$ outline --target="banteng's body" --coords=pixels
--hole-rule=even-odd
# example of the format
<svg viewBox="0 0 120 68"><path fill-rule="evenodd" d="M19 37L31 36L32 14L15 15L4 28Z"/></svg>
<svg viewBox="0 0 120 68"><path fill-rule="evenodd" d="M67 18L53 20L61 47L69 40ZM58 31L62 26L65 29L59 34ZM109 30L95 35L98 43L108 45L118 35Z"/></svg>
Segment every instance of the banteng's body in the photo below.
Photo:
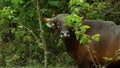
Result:
<svg viewBox="0 0 120 68"><path fill-rule="evenodd" d="M64 19L64 16L68 16L68 14L60 14L53 18L41 18L45 21L49 23L47 23L49 27L51 27L55 26L58 31L59 31L62 38L66 46L68 54L75 60L78 65L78 68L93 68L94 66L94 62L96 62L97 64L101 64L103 66L107 66L109 68L120 68L120 63L118 59L118 55L120 54L116 54L119 52L120 44L120 26L117 25L110 21L94 20L83 20L83 24L91 26L89 27L91 28L87 30L86 34L90 35L91 36L92 36L97 33L101 35L100 38L99 42L92 42L90 45L89 43L90 47L90 51L93 57L93 59L91 57L86 46L82 44L79 43L79 40L76 40L76 37L74 31L73 32L72 28L65 26L64 23L66 23ZM105 58L112 58L112 60L106 61ZM92 60L94 59L94 61Z"/></svg>

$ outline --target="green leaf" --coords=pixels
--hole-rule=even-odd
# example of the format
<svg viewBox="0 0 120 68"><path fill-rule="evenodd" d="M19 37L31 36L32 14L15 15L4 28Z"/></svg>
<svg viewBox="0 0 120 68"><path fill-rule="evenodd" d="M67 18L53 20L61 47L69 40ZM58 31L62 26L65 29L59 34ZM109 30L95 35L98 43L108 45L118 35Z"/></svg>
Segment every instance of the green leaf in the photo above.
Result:
<svg viewBox="0 0 120 68"><path fill-rule="evenodd" d="M79 31L75 31L76 39L78 40L81 34L81 32Z"/></svg>
<svg viewBox="0 0 120 68"><path fill-rule="evenodd" d="M83 25L84 28L89 29L91 27L87 25Z"/></svg>
<svg viewBox="0 0 120 68"><path fill-rule="evenodd" d="M59 48L60 46L60 48L64 46L62 39L59 39L58 42L57 47Z"/></svg>
<svg viewBox="0 0 120 68"><path fill-rule="evenodd" d="M78 0L81 2L79 3L84 3L84 0Z"/></svg>
<svg viewBox="0 0 120 68"><path fill-rule="evenodd" d="M0 26L6 24L5 20L3 19L1 19L0 22Z"/></svg>
<svg viewBox="0 0 120 68"><path fill-rule="evenodd" d="M18 5L18 2L19 4L21 0L12 0L12 3L16 5Z"/></svg>
<svg viewBox="0 0 120 68"><path fill-rule="evenodd" d="M120 59L120 49L118 49L115 54L117 57L117 59Z"/></svg>
<svg viewBox="0 0 120 68"><path fill-rule="evenodd" d="M69 7L72 7L74 5L83 5L84 1L85 0L70 0L69 5Z"/></svg>
<svg viewBox="0 0 120 68"><path fill-rule="evenodd" d="M81 19L77 14L73 13L72 15L71 13L71 18L73 18L73 22L77 23L81 23L82 20Z"/></svg>
<svg viewBox="0 0 120 68"><path fill-rule="evenodd" d="M106 61L112 61L113 59L113 57L101 57Z"/></svg>
<svg viewBox="0 0 120 68"><path fill-rule="evenodd" d="M96 35L92 36L92 39L95 41L99 41L100 37L100 34L94 34Z"/></svg>
<svg viewBox="0 0 120 68"><path fill-rule="evenodd" d="M11 33L14 33L16 31L15 28L11 28Z"/></svg>
<svg viewBox="0 0 120 68"><path fill-rule="evenodd" d="M73 6L76 2L76 0L70 0L69 5L69 7Z"/></svg>
<svg viewBox="0 0 120 68"><path fill-rule="evenodd" d="M80 12L80 7L74 7L70 9L72 10L71 11L74 13L79 14Z"/></svg>
<svg viewBox="0 0 120 68"><path fill-rule="evenodd" d="M116 55L120 55L120 49L119 48L116 52Z"/></svg>
<svg viewBox="0 0 120 68"><path fill-rule="evenodd" d="M86 32L86 28L83 26L82 27L81 25L80 30L83 34Z"/></svg>
<svg viewBox="0 0 120 68"><path fill-rule="evenodd" d="M82 5L84 4L84 0L77 0L79 1L78 4L79 2L78 6L79 4Z"/></svg>
<svg viewBox="0 0 120 68"><path fill-rule="evenodd" d="M120 56L117 56L117 59L120 60Z"/></svg>
<svg viewBox="0 0 120 68"><path fill-rule="evenodd" d="M32 39L32 37L30 36L25 36L23 39L24 43L26 41L31 41Z"/></svg>
<svg viewBox="0 0 120 68"><path fill-rule="evenodd" d="M18 28L22 29L24 27L21 25L19 25Z"/></svg>
<svg viewBox="0 0 120 68"><path fill-rule="evenodd" d="M61 5L59 1L48 1L49 4L55 7L60 7L60 5Z"/></svg>
<svg viewBox="0 0 120 68"><path fill-rule="evenodd" d="M85 34L83 34L81 38L80 43L84 44L87 43L88 39L89 39L87 35Z"/></svg>
<svg viewBox="0 0 120 68"><path fill-rule="evenodd" d="M20 58L20 56L15 54L12 58L12 60L16 60Z"/></svg>

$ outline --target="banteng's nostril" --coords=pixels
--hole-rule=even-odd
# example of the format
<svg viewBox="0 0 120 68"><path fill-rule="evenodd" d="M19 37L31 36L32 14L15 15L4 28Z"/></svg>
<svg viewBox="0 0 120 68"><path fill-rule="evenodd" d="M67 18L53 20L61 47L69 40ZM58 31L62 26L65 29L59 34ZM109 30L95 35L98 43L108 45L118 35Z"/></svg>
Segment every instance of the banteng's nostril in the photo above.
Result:
<svg viewBox="0 0 120 68"><path fill-rule="evenodd" d="M70 35L69 31L68 33L67 31L67 35Z"/></svg>
<svg viewBox="0 0 120 68"><path fill-rule="evenodd" d="M61 33L62 36L64 36L64 33Z"/></svg>
<svg viewBox="0 0 120 68"><path fill-rule="evenodd" d="M70 37L70 32L67 32L67 36Z"/></svg>

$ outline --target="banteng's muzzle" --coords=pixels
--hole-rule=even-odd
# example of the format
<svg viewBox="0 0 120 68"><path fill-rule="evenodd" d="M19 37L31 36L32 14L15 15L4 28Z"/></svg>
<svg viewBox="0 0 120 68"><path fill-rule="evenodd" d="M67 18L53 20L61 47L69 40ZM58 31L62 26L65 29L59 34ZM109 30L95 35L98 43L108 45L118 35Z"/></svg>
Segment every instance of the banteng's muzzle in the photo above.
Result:
<svg viewBox="0 0 120 68"><path fill-rule="evenodd" d="M62 31L61 30L60 35L61 38L66 37L70 37L70 35L69 31Z"/></svg>

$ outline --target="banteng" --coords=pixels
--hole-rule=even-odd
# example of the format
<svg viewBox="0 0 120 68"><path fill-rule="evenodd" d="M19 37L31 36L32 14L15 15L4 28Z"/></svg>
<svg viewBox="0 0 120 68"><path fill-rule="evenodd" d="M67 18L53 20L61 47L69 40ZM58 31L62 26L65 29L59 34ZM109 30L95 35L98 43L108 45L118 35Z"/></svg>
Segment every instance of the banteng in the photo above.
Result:
<svg viewBox="0 0 120 68"><path fill-rule="evenodd" d="M51 27L55 27L56 30L58 30L62 39L65 44L67 51L68 54L75 60L78 65L78 68L95 68L92 66L96 66L94 64L95 61L97 63L97 65L107 66L107 68L120 68L120 64L118 56L120 55L119 53L120 49L120 26L115 24L113 24L115 23L110 21L94 20L88 20L86 19L84 20L85 17L83 15L82 19L83 19L82 23L85 25L91 26L90 27L86 32L89 36L93 36L95 34L100 34L100 40L97 42L93 42L90 44L91 48L90 46L90 51L93 57L94 61L92 60L88 51L85 45L84 44L80 44L78 40L76 40L76 36L73 29L70 27L63 25L67 22L64 19L65 16L68 16L68 14L60 14L55 17L51 18L47 18L43 17L42 18L46 23L47 21L47 26L53 28ZM105 61L105 59L111 59L111 61Z"/></svg>

